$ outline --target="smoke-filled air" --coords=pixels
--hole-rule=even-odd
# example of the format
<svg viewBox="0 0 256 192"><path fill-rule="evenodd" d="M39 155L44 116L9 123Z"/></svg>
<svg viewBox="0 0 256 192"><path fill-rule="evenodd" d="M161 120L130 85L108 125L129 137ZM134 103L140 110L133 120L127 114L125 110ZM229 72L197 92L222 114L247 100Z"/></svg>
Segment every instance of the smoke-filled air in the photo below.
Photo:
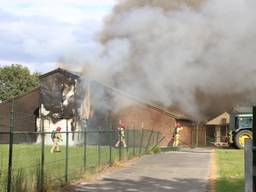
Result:
<svg viewBox="0 0 256 192"><path fill-rule="evenodd" d="M101 32L97 36L97 45L94 50L83 50L82 54L66 57L64 63L81 66L93 78L103 81L146 101L154 102L166 108L175 108L196 119L204 119L222 112L231 110L233 106L255 104L256 97L256 0L250 0L122 0L117 2L112 13L108 16Z"/></svg>

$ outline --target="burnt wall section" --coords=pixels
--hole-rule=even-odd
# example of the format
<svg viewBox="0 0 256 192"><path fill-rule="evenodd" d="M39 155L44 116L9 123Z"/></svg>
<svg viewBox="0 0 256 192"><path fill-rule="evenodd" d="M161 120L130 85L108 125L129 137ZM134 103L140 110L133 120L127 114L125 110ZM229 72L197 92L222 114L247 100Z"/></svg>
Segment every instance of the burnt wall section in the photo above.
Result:
<svg viewBox="0 0 256 192"><path fill-rule="evenodd" d="M32 143L36 141L37 135L30 132L34 132L37 131L36 128L36 119L38 116L38 111L40 104L40 92L39 87L35 89L26 93L14 98L14 129L13 131L25 132L29 132L31 133L21 134L16 134L14 137L14 143ZM12 100L8 100L0 104L0 132L8 132L9 130L9 114L11 111ZM4 144L8 143L9 139L9 135L5 134L0 134L0 144Z"/></svg>
<svg viewBox="0 0 256 192"><path fill-rule="evenodd" d="M48 112L47 115L49 117L56 121L63 119L70 119L74 117L76 113L77 104L76 103L76 91L79 78L79 77L73 74L61 69L57 69L57 70L51 72L40 77L41 101L46 111Z"/></svg>

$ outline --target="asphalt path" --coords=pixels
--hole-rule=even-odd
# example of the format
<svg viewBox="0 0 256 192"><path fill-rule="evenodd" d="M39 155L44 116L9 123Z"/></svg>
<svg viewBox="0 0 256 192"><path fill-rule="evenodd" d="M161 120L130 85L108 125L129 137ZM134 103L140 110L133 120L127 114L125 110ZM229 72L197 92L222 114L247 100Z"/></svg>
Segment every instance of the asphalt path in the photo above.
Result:
<svg viewBox="0 0 256 192"><path fill-rule="evenodd" d="M211 151L206 149L189 149L176 152L167 152L154 155L148 155L132 162L126 167L116 170L104 175L103 176L88 184L82 183L71 191L76 192L152 192L207 192L211 155Z"/></svg>

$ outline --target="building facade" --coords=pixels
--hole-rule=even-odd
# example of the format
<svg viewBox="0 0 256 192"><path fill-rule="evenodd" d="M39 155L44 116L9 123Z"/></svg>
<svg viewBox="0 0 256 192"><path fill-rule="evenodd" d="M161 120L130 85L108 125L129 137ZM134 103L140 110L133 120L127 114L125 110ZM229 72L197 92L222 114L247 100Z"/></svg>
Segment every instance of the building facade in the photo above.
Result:
<svg viewBox="0 0 256 192"><path fill-rule="evenodd" d="M0 104L0 132L7 132L0 135L0 143L8 143L9 119L9 113L11 112L13 102L14 120L14 131L27 133L18 135L14 142L17 143L41 143L40 132L45 132L45 140L46 144L52 144L51 136L51 132L58 127L61 127L63 132L68 131L73 133L69 135L69 145L75 145L83 143L83 135L80 131L89 130L113 130L117 128L118 124L118 120L122 119L127 129L144 129L149 131L160 132L161 145L166 146L171 143L174 127L177 122L181 123L183 127L181 134L180 144L184 146L191 146L198 145L202 146L206 145L206 132L204 127L196 124L188 118L150 103L148 103L132 96L132 92L128 94L119 90L99 82L85 79L77 74L61 69L57 69L45 74L40 77L40 87L29 92L14 98L14 102L7 100ZM63 139L62 144L65 144L65 134L63 134ZM103 137L103 143L109 140ZM89 138L93 141L95 138Z"/></svg>

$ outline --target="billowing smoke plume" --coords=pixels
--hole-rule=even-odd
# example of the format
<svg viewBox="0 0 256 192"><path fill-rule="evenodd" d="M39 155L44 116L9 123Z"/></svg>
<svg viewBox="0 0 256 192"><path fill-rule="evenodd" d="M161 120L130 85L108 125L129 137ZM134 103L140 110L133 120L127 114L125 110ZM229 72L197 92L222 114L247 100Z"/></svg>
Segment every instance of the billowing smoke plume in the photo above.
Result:
<svg viewBox="0 0 256 192"><path fill-rule="evenodd" d="M78 61L88 69L88 65L94 78L103 80L145 100L156 102L168 108L173 106L177 107L194 118L202 118L230 109L235 105L249 104L256 101L256 11L256 0L250 0L133 0L123 0L118 3L108 18L99 38L98 48L94 51L94 55Z"/></svg>

